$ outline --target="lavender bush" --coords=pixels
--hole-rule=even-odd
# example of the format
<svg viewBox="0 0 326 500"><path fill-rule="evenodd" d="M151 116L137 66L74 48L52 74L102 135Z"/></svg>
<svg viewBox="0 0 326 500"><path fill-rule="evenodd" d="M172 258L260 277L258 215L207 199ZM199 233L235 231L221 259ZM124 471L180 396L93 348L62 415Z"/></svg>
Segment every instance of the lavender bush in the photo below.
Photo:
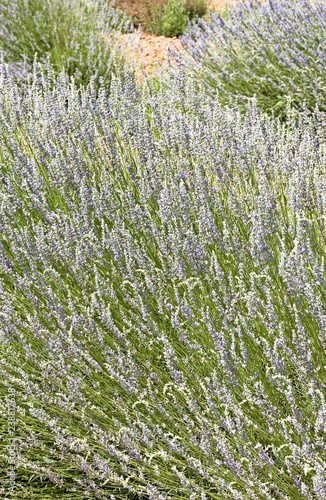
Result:
<svg viewBox="0 0 326 500"><path fill-rule="evenodd" d="M23 93L3 64L0 68L0 304L1 318L0 395L4 399L10 389L16 391L16 498L184 499L298 499L322 500L326 498L325 459L326 405L325 398L326 324L325 289L326 144L322 130L307 116L295 117L287 127L262 115L254 102L245 113L223 107L181 74L172 74L170 84L154 92L148 84L139 89L131 78L113 79L110 95L102 88L97 99L94 84L80 91L62 75L53 82L49 76L37 77ZM7 451L3 444L0 454L0 480L7 489ZM0 420L6 441L6 406L0 405Z"/></svg>
<svg viewBox="0 0 326 500"><path fill-rule="evenodd" d="M221 101L228 104L235 99L242 106L255 95L259 106L265 111L284 117L288 98L299 110L305 102L308 109L313 110L316 103L325 111L326 107L326 4L325 0L252 0L241 3L229 10L226 18L217 13L212 16L212 22L207 24L202 19L181 37L183 45L193 58L190 68L204 81L208 89L218 91Z"/></svg>
<svg viewBox="0 0 326 500"><path fill-rule="evenodd" d="M68 76L74 76L76 83L84 85L88 84L91 76L96 76L96 82L101 76L109 84L112 73L121 72L123 65L123 59L114 48L116 35L121 31L129 29L129 23L127 19L122 13L110 6L107 0L2 0L0 6L0 48L4 53L6 62L10 62L13 72L24 81L32 70L33 62L36 54L39 61L49 61L58 73L64 68Z"/></svg>

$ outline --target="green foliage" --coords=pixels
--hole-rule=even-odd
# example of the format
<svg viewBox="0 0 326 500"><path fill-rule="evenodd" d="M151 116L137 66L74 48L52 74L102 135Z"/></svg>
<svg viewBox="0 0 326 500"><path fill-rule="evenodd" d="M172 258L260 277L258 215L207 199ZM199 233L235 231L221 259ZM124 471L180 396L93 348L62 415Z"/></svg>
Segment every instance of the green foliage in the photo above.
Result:
<svg viewBox="0 0 326 500"><path fill-rule="evenodd" d="M162 6L157 3L151 8L151 20L147 28L149 31L158 36L163 35L168 37L179 36L187 30L188 24L188 19L193 20L204 15L207 11L206 0L168 0L165 6Z"/></svg>
<svg viewBox="0 0 326 500"><path fill-rule="evenodd" d="M188 12L189 17L191 20L196 18L197 16L199 17L203 17L207 12L207 7L206 0L186 0L186 8Z"/></svg>
<svg viewBox="0 0 326 500"><path fill-rule="evenodd" d="M184 4L178 0L169 0L166 6L164 13L162 25L162 29L164 34L169 37L181 35L186 29L187 27L187 11Z"/></svg>

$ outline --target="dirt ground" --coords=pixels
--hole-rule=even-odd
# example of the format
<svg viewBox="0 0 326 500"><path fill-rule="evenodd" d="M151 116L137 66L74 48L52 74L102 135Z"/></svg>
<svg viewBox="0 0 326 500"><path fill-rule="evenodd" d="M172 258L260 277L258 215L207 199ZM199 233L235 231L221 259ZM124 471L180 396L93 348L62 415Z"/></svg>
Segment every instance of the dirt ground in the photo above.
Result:
<svg viewBox="0 0 326 500"><path fill-rule="evenodd" d="M222 9L226 6L231 4L235 2L237 0L211 0L207 3L209 4L209 9L214 10L212 11L217 11Z"/></svg>
<svg viewBox="0 0 326 500"><path fill-rule="evenodd" d="M121 49L131 63L135 63L140 69L139 76L141 81L144 77L144 73L148 74L155 71L159 65L165 65L167 60L168 48L176 49L183 54L184 50L179 39L175 37L173 38L168 38L164 36L157 36L146 33L140 29L135 33L122 35L121 40ZM119 0L119 6L133 15L141 17L142 13L139 0ZM208 7L209 13L218 11L238 0L210 0Z"/></svg>
<svg viewBox="0 0 326 500"><path fill-rule="evenodd" d="M121 36L121 49L129 62L136 65L139 70L140 80L144 79L143 72L147 74L154 73L160 65L166 65L168 56L168 47L183 53L185 52L179 39L175 37L169 38L162 36L156 36L140 31L133 34L126 34Z"/></svg>

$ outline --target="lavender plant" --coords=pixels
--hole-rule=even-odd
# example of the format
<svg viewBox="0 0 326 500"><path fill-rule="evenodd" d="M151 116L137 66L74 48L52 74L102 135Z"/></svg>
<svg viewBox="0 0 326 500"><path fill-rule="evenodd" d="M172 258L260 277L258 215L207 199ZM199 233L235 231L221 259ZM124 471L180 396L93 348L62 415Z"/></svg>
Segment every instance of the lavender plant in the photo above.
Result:
<svg viewBox="0 0 326 500"><path fill-rule="evenodd" d="M33 62L36 54L39 61L43 62L49 60L59 74L63 68L69 76L74 76L76 83L85 85L89 83L90 77L95 75L97 80L102 77L109 84L112 73L121 72L123 65L123 59L116 49L116 34L130 27L127 18L119 11L110 6L107 0L3 0L0 5L0 48L4 53L5 60L10 64L16 76L24 80L32 70Z"/></svg>
<svg viewBox="0 0 326 500"><path fill-rule="evenodd" d="M218 91L220 99L226 104L236 100L242 108L248 100L255 96L260 107L265 111L284 117L288 99L300 110L304 102L309 110L313 110L317 102L322 110L326 109L325 77L326 71L326 4L324 0L252 0L237 3L235 7L228 10L226 17L218 13L213 14L210 24L200 20L180 38L183 45L192 57L190 69L195 72L212 92Z"/></svg>
<svg viewBox="0 0 326 500"><path fill-rule="evenodd" d="M5 398L10 388L16 391L16 490L13 498L45 498L167 499L302 499L321 500L326 497L325 468L326 405L325 401L326 315L325 289L326 144L322 131L309 116L294 117L287 127L263 115L254 102L245 113L223 107L181 74L172 74L168 88L137 87L131 78L113 79L110 95L102 87L97 98L93 83L81 91L62 74L52 82L47 75L33 80L23 93L4 65L0 65L0 304L1 318L0 395ZM6 489L7 450L2 443L0 455L0 480ZM0 405L0 420L6 441L6 405Z"/></svg>

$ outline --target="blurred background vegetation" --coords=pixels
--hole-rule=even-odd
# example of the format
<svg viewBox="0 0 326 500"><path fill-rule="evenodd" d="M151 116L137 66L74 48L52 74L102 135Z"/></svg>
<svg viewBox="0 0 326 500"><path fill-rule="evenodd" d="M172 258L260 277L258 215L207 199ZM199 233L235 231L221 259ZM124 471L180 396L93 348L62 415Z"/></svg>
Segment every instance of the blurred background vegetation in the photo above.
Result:
<svg viewBox="0 0 326 500"><path fill-rule="evenodd" d="M205 16L208 11L208 5L206 0L115 0L114 5L128 14L135 27L141 26L147 32L159 36L163 35L169 37L178 36L185 32L188 26L188 19L193 20Z"/></svg>

